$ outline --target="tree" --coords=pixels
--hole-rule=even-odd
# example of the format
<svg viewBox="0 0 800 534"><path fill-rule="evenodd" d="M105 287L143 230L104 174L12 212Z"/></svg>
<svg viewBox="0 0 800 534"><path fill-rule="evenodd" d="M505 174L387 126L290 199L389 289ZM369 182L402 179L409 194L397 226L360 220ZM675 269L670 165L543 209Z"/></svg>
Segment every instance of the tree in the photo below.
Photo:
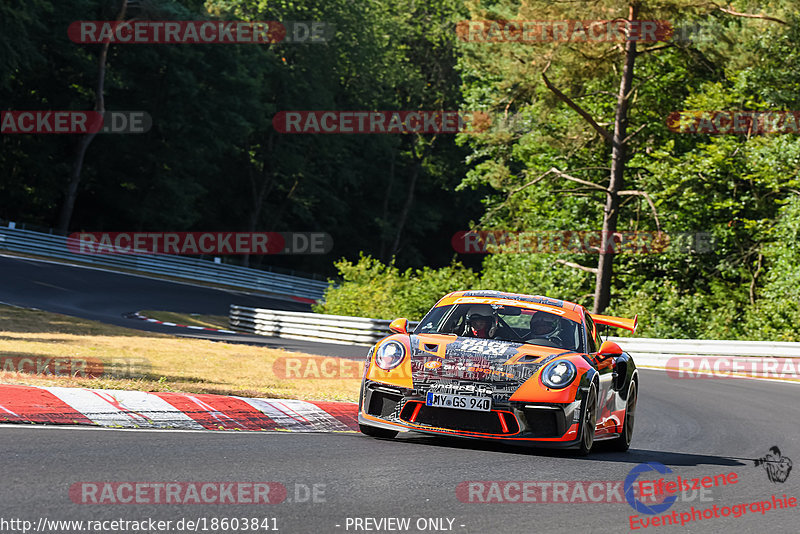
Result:
<svg viewBox="0 0 800 534"><path fill-rule="evenodd" d="M622 216L640 223L639 209L643 201L656 230L662 229L654 199L657 189L646 190L641 168L630 168L630 159L670 135L663 126L663 118L678 105L692 85L719 76L717 70L690 72L678 62L710 63L694 46L676 41L637 48L636 40L601 45L585 39L565 44L556 43L534 48L514 43L494 44L467 44L462 75L487 81L469 84L465 88L468 100L477 98L483 105L523 116L531 131L498 132L494 137L470 140L475 148L474 157L482 159L461 186L489 183L506 194L506 199L498 199L484 217L485 225L545 223L569 220L581 225L596 219L596 215L586 216L586 203L581 200L599 193L603 195L602 238L596 267L586 267L578 261L556 260L562 265L594 274L593 311L601 314L611 303L615 254L608 248ZM502 28L505 20L615 19L676 20L692 16L705 8L681 2L653 4L637 0L630 2L624 14L612 3L594 3L586 9L534 2L517 10L507 2L500 3L485 11L476 10L473 17L499 20ZM575 198L546 215L545 207L552 208L549 201L538 210L510 198L523 192L530 197L533 188ZM557 177L580 185L567 189L551 189L543 179ZM610 94L606 88L617 77L614 106L596 97ZM684 80L675 79L667 66L688 74ZM743 16L737 10L711 8L728 16ZM583 127L564 114L563 106L579 117ZM549 101L535 82L538 78L554 99ZM626 211L625 196L637 199ZM635 218L627 215L632 206L636 211ZM634 188L625 189L626 182L634 182ZM537 214L531 218L525 211L531 209ZM586 135L586 124L594 135ZM609 172L598 184L603 171ZM495 162L485 159L494 154Z"/></svg>
<svg viewBox="0 0 800 534"><path fill-rule="evenodd" d="M61 234L67 234L76 199L86 152L98 133L96 130L81 135L76 143L68 182L65 193L65 197L59 218L57 229ZM105 113L105 87L107 59L111 42L102 43L97 62L98 66L96 87L94 93L94 102L93 111L102 115ZM114 22L118 23L126 20L128 5L128 0L123 0Z"/></svg>

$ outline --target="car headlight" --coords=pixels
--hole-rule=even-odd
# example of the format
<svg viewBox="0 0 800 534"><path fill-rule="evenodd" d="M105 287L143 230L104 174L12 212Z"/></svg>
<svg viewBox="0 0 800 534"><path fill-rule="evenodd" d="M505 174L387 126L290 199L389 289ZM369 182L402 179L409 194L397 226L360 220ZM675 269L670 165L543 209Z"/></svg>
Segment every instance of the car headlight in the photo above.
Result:
<svg viewBox="0 0 800 534"><path fill-rule="evenodd" d="M403 359L406 351L404 345L398 341L391 340L381 345L376 352L375 357L375 362L377 366L384 370L390 370L398 366Z"/></svg>
<svg viewBox="0 0 800 534"><path fill-rule="evenodd" d="M558 389L566 387L573 381L576 376L576 368L574 364L567 360L559 360L546 366L541 375L542 382L549 388Z"/></svg>

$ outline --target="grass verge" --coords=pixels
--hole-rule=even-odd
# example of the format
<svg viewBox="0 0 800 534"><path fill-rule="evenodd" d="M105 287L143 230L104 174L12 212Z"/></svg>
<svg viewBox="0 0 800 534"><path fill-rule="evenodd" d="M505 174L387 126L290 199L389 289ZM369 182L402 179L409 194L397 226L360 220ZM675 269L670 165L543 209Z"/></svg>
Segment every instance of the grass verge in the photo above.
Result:
<svg viewBox="0 0 800 534"><path fill-rule="evenodd" d="M0 306L0 383L74 387L223 394L257 397L357 401L360 378L285 378L272 370L281 368L281 359L320 358L304 354L269 348L173 337L169 335L145 332L47 312ZM355 363L350 360L331 358L330 369L340 365L352 368ZM203 316L193 318L198 326L214 325L215 319Z"/></svg>

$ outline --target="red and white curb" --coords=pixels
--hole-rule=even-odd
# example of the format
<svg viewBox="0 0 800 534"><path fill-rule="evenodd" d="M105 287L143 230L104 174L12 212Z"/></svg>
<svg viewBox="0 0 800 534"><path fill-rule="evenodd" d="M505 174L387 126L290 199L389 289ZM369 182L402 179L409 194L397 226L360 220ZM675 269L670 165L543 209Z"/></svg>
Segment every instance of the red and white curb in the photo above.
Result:
<svg viewBox="0 0 800 534"><path fill-rule="evenodd" d="M149 322L166 326L185 328L196 330L209 331L232 334L239 334L239 332L224 329L220 329L190 325L184 325L171 322L166 322L146 317L138 312L129 315L131 317Z"/></svg>
<svg viewBox="0 0 800 534"><path fill-rule="evenodd" d="M356 403L325 402L227 396L222 395L89 389L79 388L0 385L0 423L33 423L90 425L108 427L188 429L193 430L287 431L292 432L346 432L358 430Z"/></svg>

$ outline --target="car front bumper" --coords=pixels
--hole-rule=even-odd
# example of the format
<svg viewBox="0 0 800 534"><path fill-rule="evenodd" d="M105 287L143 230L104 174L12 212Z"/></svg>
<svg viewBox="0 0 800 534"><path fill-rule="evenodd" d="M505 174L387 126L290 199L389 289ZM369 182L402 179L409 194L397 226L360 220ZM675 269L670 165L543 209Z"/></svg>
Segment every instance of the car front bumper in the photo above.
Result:
<svg viewBox="0 0 800 534"><path fill-rule="evenodd" d="M493 396L491 411L478 411L426 406L426 391L402 388L364 380L358 418L360 424L405 432L413 431L421 433L506 442L516 444L549 447L572 447L580 441L581 401L577 400L566 404L548 404L510 401L507 397Z"/></svg>

